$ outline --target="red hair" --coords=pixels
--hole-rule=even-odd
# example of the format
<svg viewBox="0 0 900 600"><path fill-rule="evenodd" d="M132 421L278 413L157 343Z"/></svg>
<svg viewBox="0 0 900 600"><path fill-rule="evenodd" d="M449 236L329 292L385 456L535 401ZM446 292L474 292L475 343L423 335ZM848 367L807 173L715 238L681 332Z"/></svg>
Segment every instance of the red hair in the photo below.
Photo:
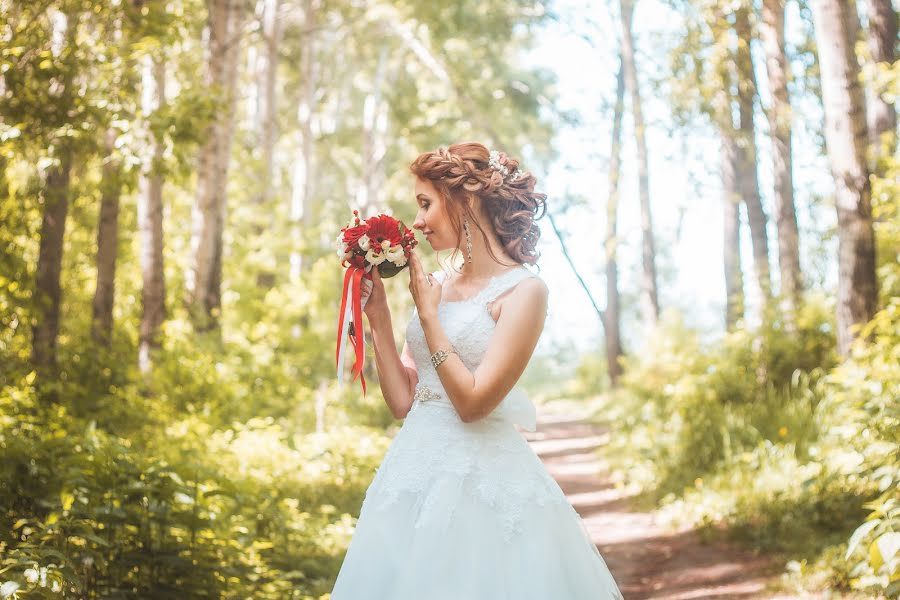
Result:
<svg viewBox="0 0 900 600"><path fill-rule="evenodd" d="M462 241L462 217L466 216L480 231L490 255L496 261L485 232L476 218L467 201L469 196L477 197L507 253L519 264L536 264L540 254L535 249L540 236L540 227L534 222L546 213L546 194L533 191L537 180L530 171L525 171L513 181L511 175L505 182L502 174L489 165L490 151L483 144L476 142L463 142L420 154L410 166L412 173L421 179L431 181L441 195L451 222L458 232L457 247ZM514 173L520 163L514 158L506 157L506 165L510 173Z"/></svg>

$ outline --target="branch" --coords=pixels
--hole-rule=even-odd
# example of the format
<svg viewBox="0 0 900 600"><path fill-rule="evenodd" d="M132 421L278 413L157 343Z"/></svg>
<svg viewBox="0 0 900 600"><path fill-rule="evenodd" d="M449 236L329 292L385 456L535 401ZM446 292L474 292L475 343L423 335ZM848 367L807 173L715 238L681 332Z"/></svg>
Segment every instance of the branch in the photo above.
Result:
<svg viewBox="0 0 900 600"><path fill-rule="evenodd" d="M595 311L600 319L601 323L605 324L605 318L604 311L599 308L587 285L579 273L570 256L564 239L560 231L557 226L551 213L547 211L547 216L556 235L560 242L561 248L565 257L571 268L588 297Z"/></svg>

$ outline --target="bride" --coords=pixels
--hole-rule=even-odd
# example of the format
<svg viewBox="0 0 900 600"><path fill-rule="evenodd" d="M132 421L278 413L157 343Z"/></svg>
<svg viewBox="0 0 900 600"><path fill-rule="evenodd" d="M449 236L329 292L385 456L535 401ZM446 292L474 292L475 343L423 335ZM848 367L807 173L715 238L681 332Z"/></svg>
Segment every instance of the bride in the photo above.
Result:
<svg viewBox="0 0 900 600"><path fill-rule="evenodd" d="M370 323L381 390L394 417L404 419L366 493L353 536L331 594L331 600L593 600L622 599L621 593L579 515L514 425L535 430L535 406L516 384L527 365L543 330L550 291L544 281L523 265L537 263L535 248L540 232L534 221L539 208L546 210L546 195L534 191L536 179L512 158L472 141L423 153L411 164L418 210L413 227L423 233L435 252L451 248L464 254L460 271L425 273L415 251L410 255L409 288L416 306L407 325L402 353L397 353L384 286L376 268L365 310Z"/></svg>

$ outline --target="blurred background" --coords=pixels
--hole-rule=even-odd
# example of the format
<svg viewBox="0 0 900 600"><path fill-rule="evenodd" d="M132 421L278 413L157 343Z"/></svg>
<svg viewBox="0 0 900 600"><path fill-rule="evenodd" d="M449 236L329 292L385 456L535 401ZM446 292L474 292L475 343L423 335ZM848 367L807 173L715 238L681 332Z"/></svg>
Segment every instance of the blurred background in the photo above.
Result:
<svg viewBox="0 0 900 600"><path fill-rule="evenodd" d="M897 149L897 5L889 0L674 0L429 2L413 0L0 0L0 597L141 598L328 598L368 485L397 427L379 393L372 346L367 348L368 395L354 382L338 387L333 358L342 275L332 240L352 216L389 212L411 225L416 210L409 164L420 151L473 139L520 159L549 197L541 228L539 274L552 288L547 326L522 384L538 404L575 401L613 429L601 453L620 483L638 489L647 506L781 559L794 589L898 596L900 417L900 156ZM405 272L386 282L399 348L413 309ZM439 264L423 238L418 250L432 270Z"/></svg>

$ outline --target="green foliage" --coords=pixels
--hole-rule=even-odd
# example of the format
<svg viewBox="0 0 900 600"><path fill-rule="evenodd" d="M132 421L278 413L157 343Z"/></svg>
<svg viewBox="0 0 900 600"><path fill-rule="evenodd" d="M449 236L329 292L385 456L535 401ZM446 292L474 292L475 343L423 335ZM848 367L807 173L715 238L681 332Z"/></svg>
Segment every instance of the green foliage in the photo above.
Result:
<svg viewBox="0 0 900 600"><path fill-rule="evenodd" d="M0 95L0 563L0 597L58 597L85 598L314 598L328 594L352 532L357 511L395 423L377 389L372 348L367 349L369 394L361 398L357 384L335 385L333 347L340 274L330 241L352 206L365 160L374 162L385 180L375 203L409 222L414 205L408 164L418 151L455 139L490 139L511 153L527 145L534 171L551 156L551 124L542 113L552 104L552 74L522 68L510 59L535 42L527 31L545 17L542 6L523 2L469 5L462 13L449 4L328 2L316 6L317 27L295 18L285 19L278 71L278 138L269 199L258 199L262 168L258 131L243 101L238 104L225 214L220 331L198 336L182 305L190 263L197 152L211 122L220 119L226 96L208 88L204 73L206 5L196 0L148 3L54 0L40 3L4 2L4 46L0 51L4 95ZM56 368L38 379L30 365L36 269L44 207L45 172L62 146L74 153L62 256L62 299ZM145 168L163 176L166 318L151 374L136 369L142 285L137 203L139 174ZM97 237L103 166L111 159L123 166L108 191L121 192L111 346L99 346L91 337L91 306L97 279ZM383 156L359 151L374 91L391 121ZM142 100L142 71L150 59L164 62L169 83L165 104L147 115ZM294 166L308 148L312 167L302 221L291 211ZM313 82L309 145L297 142L299 106ZM408 295L392 292L392 309L399 328L411 312ZM242 54L239 88L250 90L257 74L242 69L251 62ZM244 26L244 41L263 47L252 16ZM162 160L150 165L148 151L158 139L163 147ZM111 157L104 148L107 129L116 133ZM401 275L387 287L404 287Z"/></svg>
<svg viewBox="0 0 900 600"><path fill-rule="evenodd" d="M23 586L19 594L41 587L27 582L26 568L49 568L50 576L78 597L208 597L300 598L326 593L350 536L363 492L386 447L387 439L373 429L337 426L326 433L297 433L289 421L257 418L225 428L212 428L201 416L181 413L161 398L142 394L136 389L119 389L112 399L121 406L113 434L110 422L74 418L61 405L46 411L38 404L31 373L15 386L0 390L0 466L0 504L3 508L0 573Z"/></svg>
<svg viewBox="0 0 900 600"><path fill-rule="evenodd" d="M860 589L883 588L891 598L897 594L898 475L900 468L900 413L896 400L900 395L900 302L893 297L864 329L849 361L836 365L831 302L809 293L797 319L797 330L787 333L777 318L771 318L757 331L738 329L713 345L701 346L696 333L686 328L676 314L666 314L658 331L642 354L628 358L622 389L609 396L601 413L621 426L609 455L662 506L661 514L672 521L694 525L714 536L725 523L729 535L790 561L791 577L798 577L810 585Z"/></svg>

